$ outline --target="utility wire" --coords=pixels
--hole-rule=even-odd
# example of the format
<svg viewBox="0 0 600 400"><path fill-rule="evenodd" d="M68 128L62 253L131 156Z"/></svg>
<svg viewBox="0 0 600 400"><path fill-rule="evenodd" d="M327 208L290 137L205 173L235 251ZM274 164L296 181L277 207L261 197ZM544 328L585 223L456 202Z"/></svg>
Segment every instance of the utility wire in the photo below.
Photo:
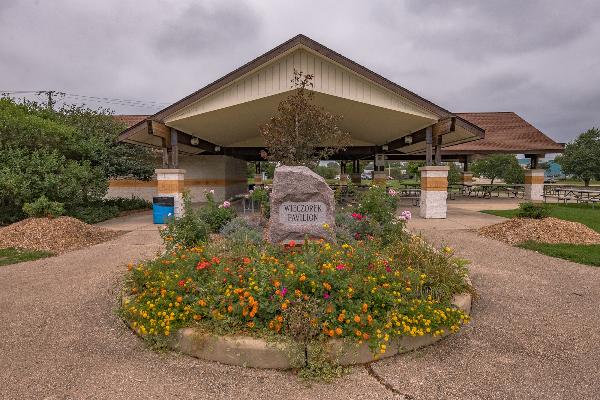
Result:
<svg viewBox="0 0 600 400"><path fill-rule="evenodd" d="M71 93L54 91L42 90L0 90L0 95L15 95L26 94L45 95L49 97L49 102L56 100L52 100L52 95L57 95L82 102L90 102L114 105L118 105L131 107L148 108L152 108L154 107L159 108L171 104L167 102L160 102L149 100L142 100L126 99L106 97L92 96Z"/></svg>

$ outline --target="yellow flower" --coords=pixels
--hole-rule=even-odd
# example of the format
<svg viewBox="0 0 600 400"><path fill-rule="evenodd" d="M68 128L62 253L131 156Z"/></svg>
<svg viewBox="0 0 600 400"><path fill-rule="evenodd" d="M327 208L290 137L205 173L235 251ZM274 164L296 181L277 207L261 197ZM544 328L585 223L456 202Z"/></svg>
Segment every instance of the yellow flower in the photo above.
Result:
<svg viewBox="0 0 600 400"><path fill-rule="evenodd" d="M329 229L330 228L329 224L325 223L322 225L324 229Z"/></svg>

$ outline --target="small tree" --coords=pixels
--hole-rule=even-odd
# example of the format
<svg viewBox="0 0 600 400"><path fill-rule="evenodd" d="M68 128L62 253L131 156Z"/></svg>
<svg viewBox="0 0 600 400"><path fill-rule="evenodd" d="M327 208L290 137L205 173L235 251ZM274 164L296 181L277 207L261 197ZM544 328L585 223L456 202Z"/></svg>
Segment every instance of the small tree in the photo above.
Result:
<svg viewBox="0 0 600 400"><path fill-rule="evenodd" d="M524 180L524 172L514 155L506 154L496 154L477 161L472 164L472 171L474 175L490 179L493 185L495 179L502 179L508 183L522 183Z"/></svg>
<svg viewBox="0 0 600 400"><path fill-rule="evenodd" d="M560 164L562 169L565 174L573 176L584 181L585 186L588 186L592 178L600 179L600 130L597 128L593 128L579 135L579 137L566 145L564 154L556 157L555 161Z"/></svg>
<svg viewBox="0 0 600 400"><path fill-rule="evenodd" d="M277 114L267 123L259 128L268 152L262 156L271 161L278 161L284 165L304 165L314 168L319 160L328 158L339 151L344 150L349 143L350 135L346 132L342 131L338 125L342 118L341 116L332 114L314 104L314 92L312 88L313 75L307 74L294 70L293 86L295 89L293 93L279 103Z"/></svg>

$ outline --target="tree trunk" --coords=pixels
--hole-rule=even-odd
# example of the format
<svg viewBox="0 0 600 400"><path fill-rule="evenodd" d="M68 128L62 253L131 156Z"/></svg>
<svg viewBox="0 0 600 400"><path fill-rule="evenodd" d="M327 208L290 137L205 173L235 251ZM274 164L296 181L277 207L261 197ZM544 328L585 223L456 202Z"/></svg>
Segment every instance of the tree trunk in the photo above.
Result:
<svg viewBox="0 0 600 400"><path fill-rule="evenodd" d="M588 187L590 183L590 178L586 178L582 179L584 180L584 186Z"/></svg>
<svg viewBox="0 0 600 400"><path fill-rule="evenodd" d="M493 184L494 182L495 177L492 177L491 179L491 183L489 184Z"/></svg>

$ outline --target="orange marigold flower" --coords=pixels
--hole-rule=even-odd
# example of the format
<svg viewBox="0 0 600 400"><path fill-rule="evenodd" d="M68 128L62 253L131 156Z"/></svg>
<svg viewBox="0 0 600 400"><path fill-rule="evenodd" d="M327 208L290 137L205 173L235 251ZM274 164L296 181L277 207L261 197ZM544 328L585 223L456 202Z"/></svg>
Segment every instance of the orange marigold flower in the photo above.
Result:
<svg viewBox="0 0 600 400"><path fill-rule="evenodd" d="M360 330L356 330L355 333L356 336L360 337L362 336L362 332Z"/></svg>
<svg viewBox="0 0 600 400"><path fill-rule="evenodd" d="M306 280L306 276L303 274L299 277L299 281L302 282L304 282Z"/></svg>
<svg viewBox="0 0 600 400"><path fill-rule="evenodd" d="M181 303L183 302L183 298L182 296L178 296L176 299L176 302Z"/></svg>
<svg viewBox="0 0 600 400"><path fill-rule="evenodd" d="M366 303L362 305L362 312L365 313L367 312L368 306Z"/></svg>
<svg viewBox="0 0 600 400"><path fill-rule="evenodd" d="M200 299L199 301L198 299L198 305L202 306L203 307L207 305L205 304L207 304L205 300Z"/></svg>
<svg viewBox="0 0 600 400"><path fill-rule="evenodd" d="M363 340L368 340L370 336L366 333L362 333L364 334L362 336Z"/></svg>
<svg viewBox="0 0 600 400"><path fill-rule="evenodd" d="M331 337L334 336L334 332L335 333L333 329L330 329L327 334Z"/></svg>
<svg viewBox="0 0 600 400"><path fill-rule="evenodd" d="M249 264L251 261L251 259L247 257L244 257L243 259L243 263L245 264Z"/></svg>
<svg viewBox="0 0 600 400"><path fill-rule="evenodd" d="M201 319L201 316L197 314L194 314L193 317L193 319L197 321Z"/></svg>
<svg viewBox="0 0 600 400"><path fill-rule="evenodd" d="M212 262L216 263L217 264L221 263L220 262L220 259L219 258L215 256L215 257L212 258Z"/></svg>
<svg viewBox="0 0 600 400"><path fill-rule="evenodd" d="M343 332L343 330L339 327L338 326L335 330L335 333L339 336L341 336Z"/></svg>
<svg viewBox="0 0 600 400"><path fill-rule="evenodd" d="M273 283L274 286L278 288L279 286L280 288L281 283L279 282L281 281L275 280Z"/></svg>
<svg viewBox="0 0 600 400"><path fill-rule="evenodd" d="M324 288L329 291L330 289L331 291L331 285L329 283L325 282L324 281L323 286Z"/></svg>
<svg viewBox="0 0 600 400"><path fill-rule="evenodd" d="M228 313L229 312L232 312L233 310L232 304L231 306L230 304L227 308Z"/></svg>
<svg viewBox="0 0 600 400"><path fill-rule="evenodd" d="M354 322L359 323L361 320L360 316L356 315L354 317Z"/></svg>
<svg viewBox="0 0 600 400"><path fill-rule="evenodd" d="M288 304L285 302L281 304L281 308L282 310L286 310L288 308Z"/></svg>

